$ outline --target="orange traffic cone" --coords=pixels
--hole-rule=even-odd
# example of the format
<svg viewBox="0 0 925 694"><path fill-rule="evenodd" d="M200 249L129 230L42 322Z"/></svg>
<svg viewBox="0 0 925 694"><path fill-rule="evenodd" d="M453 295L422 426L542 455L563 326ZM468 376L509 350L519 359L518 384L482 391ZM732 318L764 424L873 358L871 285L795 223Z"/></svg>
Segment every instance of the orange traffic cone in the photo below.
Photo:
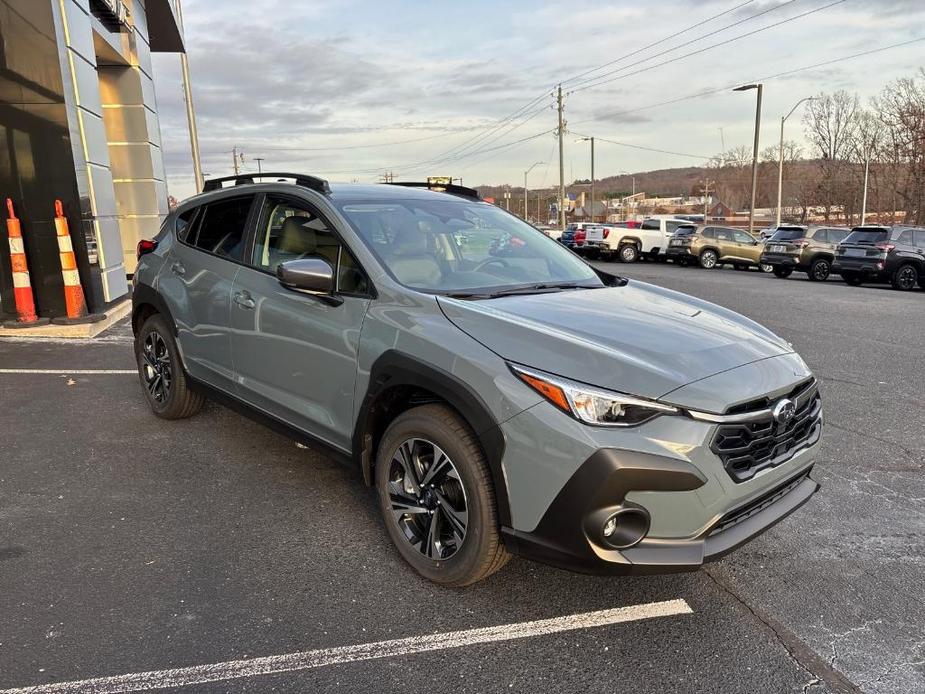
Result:
<svg viewBox="0 0 925 694"><path fill-rule="evenodd" d="M64 289L67 317L54 318L52 322L58 324L71 324L96 322L106 317L99 314L88 315L87 307L78 271L67 221L64 215L62 202L55 199L55 222Z"/></svg>
<svg viewBox="0 0 925 694"><path fill-rule="evenodd" d="M8 328L24 328L47 324L48 318L39 318L36 313L34 300L23 241L20 220L16 217L12 200L7 197L6 204L9 215L7 222L7 228L11 261L15 304L18 317L17 321L6 321L3 325Z"/></svg>

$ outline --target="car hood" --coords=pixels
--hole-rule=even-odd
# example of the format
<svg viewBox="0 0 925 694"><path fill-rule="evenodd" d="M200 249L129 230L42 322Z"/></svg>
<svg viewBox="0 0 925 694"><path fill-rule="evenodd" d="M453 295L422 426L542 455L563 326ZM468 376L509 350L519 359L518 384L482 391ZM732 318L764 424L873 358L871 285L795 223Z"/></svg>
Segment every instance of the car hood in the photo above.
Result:
<svg viewBox="0 0 925 694"><path fill-rule="evenodd" d="M790 344L750 319L718 306L681 293L631 280L625 286L505 297L471 301L438 296L438 302L447 318L463 331L505 359L577 381L639 396L658 398L689 383L763 359L794 352Z"/></svg>

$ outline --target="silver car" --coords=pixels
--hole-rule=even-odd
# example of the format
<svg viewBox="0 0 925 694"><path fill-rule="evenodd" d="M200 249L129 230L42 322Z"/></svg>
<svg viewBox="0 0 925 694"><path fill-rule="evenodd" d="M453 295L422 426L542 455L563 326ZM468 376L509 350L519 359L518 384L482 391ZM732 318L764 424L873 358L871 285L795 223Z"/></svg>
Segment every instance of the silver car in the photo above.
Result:
<svg viewBox="0 0 925 694"><path fill-rule="evenodd" d="M208 395L356 467L367 484L375 486L384 523L400 554L421 574L440 584L468 585L497 571L513 553L575 570L612 574L692 570L744 543L804 504L819 487L809 476L823 425L817 381L790 344L751 320L700 299L596 270L553 240L464 187L419 184L333 185L308 175L264 174L275 182L259 183L252 175L209 181L206 192L184 202L168 217L156 239L139 243L133 302L135 350L143 393L155 414L166 419L192 416Z"/></svg>

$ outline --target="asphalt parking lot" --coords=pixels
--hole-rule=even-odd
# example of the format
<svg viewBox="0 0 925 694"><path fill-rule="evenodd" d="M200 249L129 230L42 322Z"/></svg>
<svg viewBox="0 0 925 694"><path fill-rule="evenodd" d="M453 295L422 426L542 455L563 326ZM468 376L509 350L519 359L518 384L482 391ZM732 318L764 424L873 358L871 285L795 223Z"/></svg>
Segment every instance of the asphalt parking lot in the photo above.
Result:
<svg viewBox="0 0 925 694"><path fill-rule="evenodd" d="M130 332L124 323L94 342L20 340L0 342L0 610L0 692L155 691L186 682L181 692L306 692L329 691L475 692L506 691L912 692L925 690L925 397L921 394L925 371L925 293L807 282L800 274L783 281L757 272L709 271L652 263L605 267L716 302L757 319L792 342L822 382L828 426L814 475L824 488L807 506L750 544L698 573L653 577L609 578L579 576L516 558L492 578L465 590L442 589L423 580L399 559L379 521L374 496L358 475L215 404L190 420L166 423L150 415L134 376ZM126 679L80 684L88 679L123 675Z"/></svg>

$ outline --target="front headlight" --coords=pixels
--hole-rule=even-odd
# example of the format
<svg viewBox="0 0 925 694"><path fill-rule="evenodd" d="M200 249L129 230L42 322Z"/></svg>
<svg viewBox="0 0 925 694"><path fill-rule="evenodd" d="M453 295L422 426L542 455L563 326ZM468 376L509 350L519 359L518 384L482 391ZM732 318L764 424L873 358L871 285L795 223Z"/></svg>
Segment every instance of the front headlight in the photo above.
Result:
<svg viewBox="0 0 925 694"><path fill-rule="evenodd" d="M638 425L661 415L678 414L679 410L672 406L624 394L599 389L521 366L509 364L516 376L561 410L581 421L591 425L624 427Z"/></svg>

